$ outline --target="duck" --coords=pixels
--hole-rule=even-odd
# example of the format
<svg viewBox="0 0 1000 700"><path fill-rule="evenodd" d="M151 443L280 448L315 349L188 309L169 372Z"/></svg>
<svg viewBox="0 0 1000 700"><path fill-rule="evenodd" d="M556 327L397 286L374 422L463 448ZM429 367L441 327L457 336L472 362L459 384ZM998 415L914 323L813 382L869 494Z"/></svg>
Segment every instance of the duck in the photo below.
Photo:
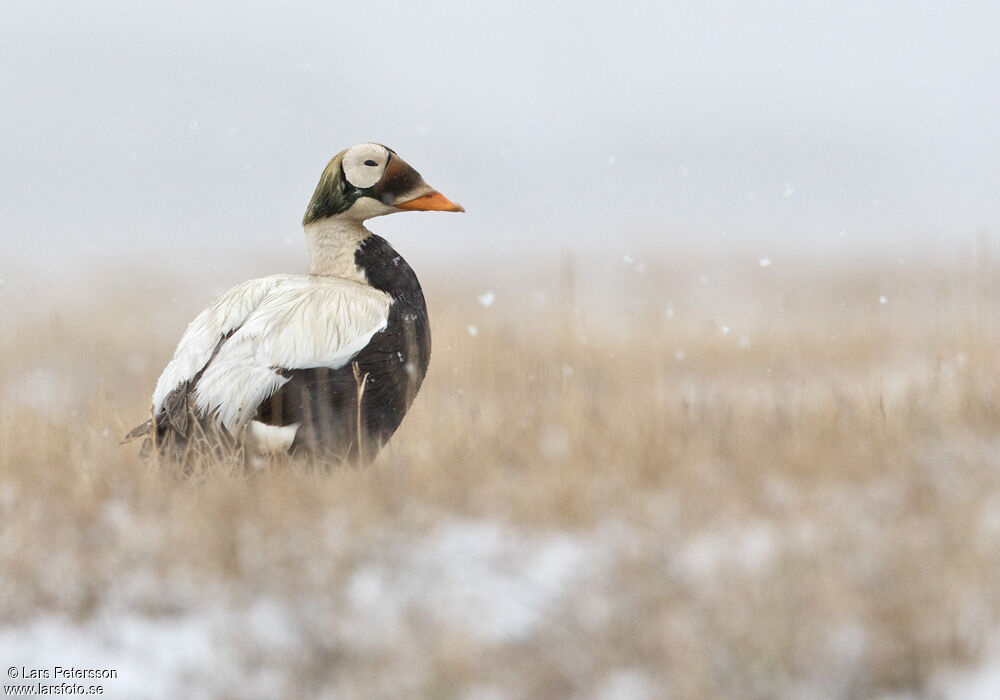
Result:
<svg viewBox="0 0 1000 700"><path fill-rule="evenodd" d="M430 363L431 341L427 307L419 280L407 261L384 239L364 226L368 219L405 211L464 212L463 208L426 183L419 173L391 149L379 143L362 143L335 154L323 171L302 220L309 260L309 274L279 274L240 283L217 298L190 323L154 387L150 418L127 434L124 443L144 436L147 446L175 455L185 454L194 440L213 434L229 444L244 446L256 455L281 453L310 455L345 462L369 462L398 429L422 384Z"/></svg>

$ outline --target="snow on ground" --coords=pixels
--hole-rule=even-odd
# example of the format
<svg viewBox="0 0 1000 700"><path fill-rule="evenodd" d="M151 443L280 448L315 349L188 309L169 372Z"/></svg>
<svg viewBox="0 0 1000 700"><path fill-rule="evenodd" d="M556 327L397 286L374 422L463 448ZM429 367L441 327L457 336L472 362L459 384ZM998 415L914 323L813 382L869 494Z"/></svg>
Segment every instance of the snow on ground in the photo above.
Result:
<svg viewBox="0 0 1000 700"><path fill-rule="evenodd" d="M1000 697L1000 653L994 653L975 668L955 670L939 674L934 683L939 695L947 700L995 700Z"/></svg>
<svg viewBox="0 0 1000 700"><path fill-rule="evenodd" d="M439 528L426 540L411 548L398 548L380 562L362 566L350 579L348 595L352 611L359 620L379 620L380 624L366 628L379 631L380 639L370 641L385 643L384 630L398 628L409 612L417 609L443 625L459 627L473 638L494 644L526 639L545 621L547 612L557 607L578 582L596 572L602 553L578 537L563 534L528 536L491 522L459 521Z"/></svg>
<svg viewBox="0 0 1000 700"><path fill-rule="evenodd" d="M121 582L106 605L82 622L57 614L42 615L0 630L0 649L19 666L45 668L53 665L118 669L119 678L105 681L106 698L157 698L234 696L256 698L288 696L291 661L309 653L318 633L336 636L336 643L360 653L388 653L412 643L410 624L419 619L422 629L448 630L487 647L527 639L541 627L551 624L582 583L600 573L609 553L582 536L564 533L535 535L493 522L460 520L441 525L415 542L403 535L355 567L343 591L295 601L260 596L248 598L233 589L206 587L195 597L188 587L137 576L133 582ZM599 696L627 700L650 697L644 689L649 681L627 669L609 680ZM142 605L143 591L148 599L155 591L165 592L167 613ZM481 697L490 697L492 691L482 687Z"/></svg>
<svg viewBox="0 0 1000 700"><path fill-rule="evenodd" d="M91 616L81 620L54 613L41 614L0 630L0 647L9 663L30 668L61 666L117 669L120 677L104 682L106 698L312 697L351 697L359 686L338 685L337 672L315 675L310 664L327 665L327 657L316 650L334 650L334 658L377 659L381 697L392 697L399 689L416 694L426 679L421 647L447 637L462 640L474 655L488 655L535 640L570 640L568 621L614 615L619 596L629 596L616 579L631 551L655 549L657 536L616 522L586 531L533 531L490 520L456 519L440 522L424 534L395 530L359 557L344 556L344 577L325 588L307 589L299 599L267 590L241 591L233 582L218 584L163 579L150 572L137 572L134 580L116 582ZM812 544L793 529L784 531L763 520L732 530L714 528L688 538L683 546L667 548L663 569L692 588L705 588L724 571L754 578L765 575L785 551ZM785 697L841 697L840 680L855 676L867 653L864 629L848 626L831 634L828 652ZM584 696L605 700L643 700L665 696L665 679L650 675L656 669L625 664L603 671ZM953 669L932 677L931 688L943 700L976 700L1000 697L1000 656L994 656L977 669ZM505 686L481 678L466 687L463 698L507 698ZM330 550L349 548L349 540L331 536Z"/></svg>

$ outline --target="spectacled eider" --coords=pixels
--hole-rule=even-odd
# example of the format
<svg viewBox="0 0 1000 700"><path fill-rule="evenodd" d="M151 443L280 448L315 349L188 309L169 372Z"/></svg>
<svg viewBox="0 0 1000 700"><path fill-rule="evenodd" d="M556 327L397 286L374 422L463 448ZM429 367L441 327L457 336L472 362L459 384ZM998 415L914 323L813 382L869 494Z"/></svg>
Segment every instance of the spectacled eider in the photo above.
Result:
<svg viewBox="0 0 1000 700"><path fill-rule="evenodd" d="M152 399L152 418L130 432L125 440L149 435L159 447L178 455L197 435L213 433L263 452L293 451L348 460L369 460L394 433L420 387L428 367L431 347L427 311L421 287L412 269L388 242L363 226L365 219L407 210L465 211L425 183L420 174L386 146L365 142L335 155L323 172L302 221L310 259L309 275L282 274L243 282L219 297L188 326L173 356L159 378Z"/></svg>

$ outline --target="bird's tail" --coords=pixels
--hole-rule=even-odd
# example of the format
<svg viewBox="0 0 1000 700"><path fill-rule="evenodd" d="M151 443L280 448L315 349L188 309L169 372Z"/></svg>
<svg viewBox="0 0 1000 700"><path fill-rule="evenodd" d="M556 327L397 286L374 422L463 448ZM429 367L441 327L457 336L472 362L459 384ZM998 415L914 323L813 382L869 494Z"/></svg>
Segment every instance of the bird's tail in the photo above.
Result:
<svg viewBox="0 0 1000 700"><path fill-rule="evenodd" d="M123 445L141 437L149 435L154 432L154 423L157 430L168 423L165 412L148 419L128 432L120 442L119 445Z"/></svg>

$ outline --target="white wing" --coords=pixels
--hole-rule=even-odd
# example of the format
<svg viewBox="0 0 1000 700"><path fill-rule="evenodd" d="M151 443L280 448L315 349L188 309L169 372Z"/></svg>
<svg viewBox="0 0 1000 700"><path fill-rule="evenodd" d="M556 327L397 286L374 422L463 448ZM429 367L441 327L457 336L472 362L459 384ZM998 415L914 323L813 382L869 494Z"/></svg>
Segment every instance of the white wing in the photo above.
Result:
<svg viewBox="0 0 1000 700"><path fill-rule="evenodd" d="M152 399L155 413L159 413L168 394L185 382L193 380L196 375L209 361L219 341L242 325L250 314L270 292L293 276L277 275L260 279L250 280L234 287L215 300L189 324L178 345L171 360L159 377Z"/></svg>
<svg viewBox="0 0 1000 700"><path fill-rule="evenodd" d="M159 381L154 396L154 408L158 413L168 393L184 381L190 381L201 371L194 393L194 407L199 415L214 418L234 434L252 417L260 403L288 380L276 370L316 367L340 368L369 343L373 335L386 327L391 298L385 293L355 282L334 278L289 275L264 278L239 285L216 301L191 324ZM220 347L219 342L230 332L230 336Z"/></svg>

